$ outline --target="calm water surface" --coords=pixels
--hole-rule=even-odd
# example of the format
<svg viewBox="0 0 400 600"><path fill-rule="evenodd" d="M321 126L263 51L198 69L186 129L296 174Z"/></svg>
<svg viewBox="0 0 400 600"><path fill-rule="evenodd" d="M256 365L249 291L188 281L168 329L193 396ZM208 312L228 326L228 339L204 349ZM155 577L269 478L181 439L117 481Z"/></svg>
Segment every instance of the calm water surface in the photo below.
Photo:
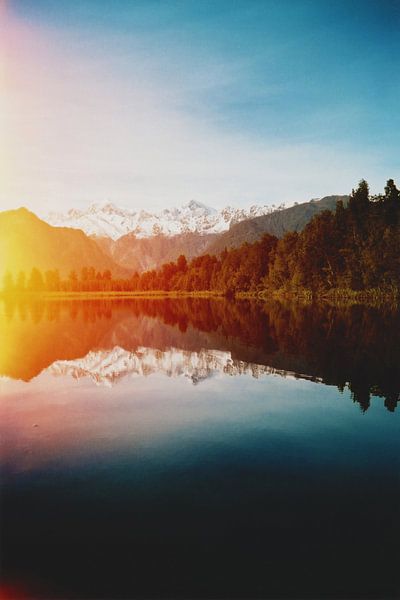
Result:
<svg viewBox="0 0 400 600"><path fill-rule="evenodd" d="M216 300L140 300L124 301L0 302L1 547L3 592L12 598L211 598L398 598L400 594L399 558L400 510L400 426L398 404L400 388L400 315L366 308L296 307Z"/></svg>

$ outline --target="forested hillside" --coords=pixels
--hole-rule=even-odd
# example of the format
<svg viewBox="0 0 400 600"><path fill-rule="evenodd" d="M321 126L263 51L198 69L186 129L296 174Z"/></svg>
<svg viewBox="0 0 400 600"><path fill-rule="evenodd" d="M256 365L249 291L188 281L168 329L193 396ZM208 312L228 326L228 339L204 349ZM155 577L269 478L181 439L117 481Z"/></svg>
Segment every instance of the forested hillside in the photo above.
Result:
<svg viewBox="0 0 400 600"><path fill-rule="evenodd" d="M342 196L334 195L332 196L327 196L319 200L312 200L308 202L295 205L289 208L275 211L270 214L261 216L256 218L240 222L234 225L226 232L218 236L215 241L210 244L208 251L211 253L217 254L226 248L236 248L246 242L252 243L260 239L264 233L280 238L284 236L287 232L298 232L302 231L315 215L326 210L334 211L337 203L340 199L345 206L350 198L346 195Z"/></svg>
<svg viewBox="0 0 400 600"><path fill-rule="evenodd" d="M280 239L265 233L260 241L229 250L225 249L218 255L206 254L187 263L185 256L181 256L176 263L166 263L161 269L135 275L132 279L133 289L149 290L154 289L187 291L212 290L230 294L245 292L275 291L280 290L297 293L305 290L316 293L336 289L344 289L357 291L371 289L389 290L400 289L400 193L391 178L387 183L383 194L371 198L367 182L363 180L352 193L346 207L342 199L338 199L335 212L326 210L315 216L302 232L290 232Z"/></svg>

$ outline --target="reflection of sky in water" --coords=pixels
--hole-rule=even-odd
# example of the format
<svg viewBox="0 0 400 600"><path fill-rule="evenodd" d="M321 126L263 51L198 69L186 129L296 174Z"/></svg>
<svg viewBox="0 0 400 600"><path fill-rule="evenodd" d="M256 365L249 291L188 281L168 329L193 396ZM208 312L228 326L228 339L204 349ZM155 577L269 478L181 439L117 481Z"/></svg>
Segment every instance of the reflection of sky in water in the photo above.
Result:
<svg viewBox="0 0 400 600"><path fill-rule="evenodd" d="M48 371L29 383L7 381L2 383L1 420L3 458L9 469L21 470L49 466L54 468L99 460L115 460L122 454L153 457L162 452L162 459L195 460L198 453L245 447L276 452L269 460L294 460L301 463L303 459L317 463L334 460L341 462L361 460L360 467L365 466L366 454L390 455L400 444L397 440L398 424L397 414L388 413L378 398L374 401L369 412L363 415L351 401L349 392L339 393L335 388L289 377L268 374L257 380L249 374L234 377L218 372L196 386L186 377L167 377L162 373L155 373L148 377L124 378L111 388L95 386L88 377L77 381L69 376L54 378Z"/></svg>

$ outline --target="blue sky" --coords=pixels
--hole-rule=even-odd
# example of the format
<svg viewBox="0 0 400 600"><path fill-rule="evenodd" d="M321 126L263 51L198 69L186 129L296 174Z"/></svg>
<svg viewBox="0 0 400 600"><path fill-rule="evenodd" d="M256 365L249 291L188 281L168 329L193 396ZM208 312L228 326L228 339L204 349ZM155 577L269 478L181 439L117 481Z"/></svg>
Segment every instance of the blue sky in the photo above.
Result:
<svg viewBox="0 0 400 600"><path fill-rule="evenodd" d="M194 198L212 205L293 202L334 193L347 193L362 177L366 178L375 192L382 189L387 178L399 176L400 118L400 3L396 1L224 1L95 1L15 0L8 3L8 43L6 57L20 65L17 85L12 77L6 107L8 137L21 141L16 148L11 147L10 169L16 172L0 195L7 205L24 202L38 208L80 206L91 202L109 200L132 207L176 205ZM30 150L19 151L27 129Z"/></svg>

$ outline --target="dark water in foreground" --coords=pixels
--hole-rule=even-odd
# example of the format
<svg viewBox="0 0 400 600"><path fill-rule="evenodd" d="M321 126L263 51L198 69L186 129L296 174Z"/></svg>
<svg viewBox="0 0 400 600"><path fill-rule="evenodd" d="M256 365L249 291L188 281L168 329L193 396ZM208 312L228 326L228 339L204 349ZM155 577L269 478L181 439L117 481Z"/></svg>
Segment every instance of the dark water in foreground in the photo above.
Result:
<svg viewBox="0 0 400 600"><path fill-rule="evenodd" d="M304 308L217 300L141 300L128 301L0 303L1 348L0 353L1 519L2 590L11 598L139 598L143 597L270 598L396 598L400 597L399 553L400 515L400 427L398 403L400 388L400 315L359 307L344 309L309 307Z"/></svg>

